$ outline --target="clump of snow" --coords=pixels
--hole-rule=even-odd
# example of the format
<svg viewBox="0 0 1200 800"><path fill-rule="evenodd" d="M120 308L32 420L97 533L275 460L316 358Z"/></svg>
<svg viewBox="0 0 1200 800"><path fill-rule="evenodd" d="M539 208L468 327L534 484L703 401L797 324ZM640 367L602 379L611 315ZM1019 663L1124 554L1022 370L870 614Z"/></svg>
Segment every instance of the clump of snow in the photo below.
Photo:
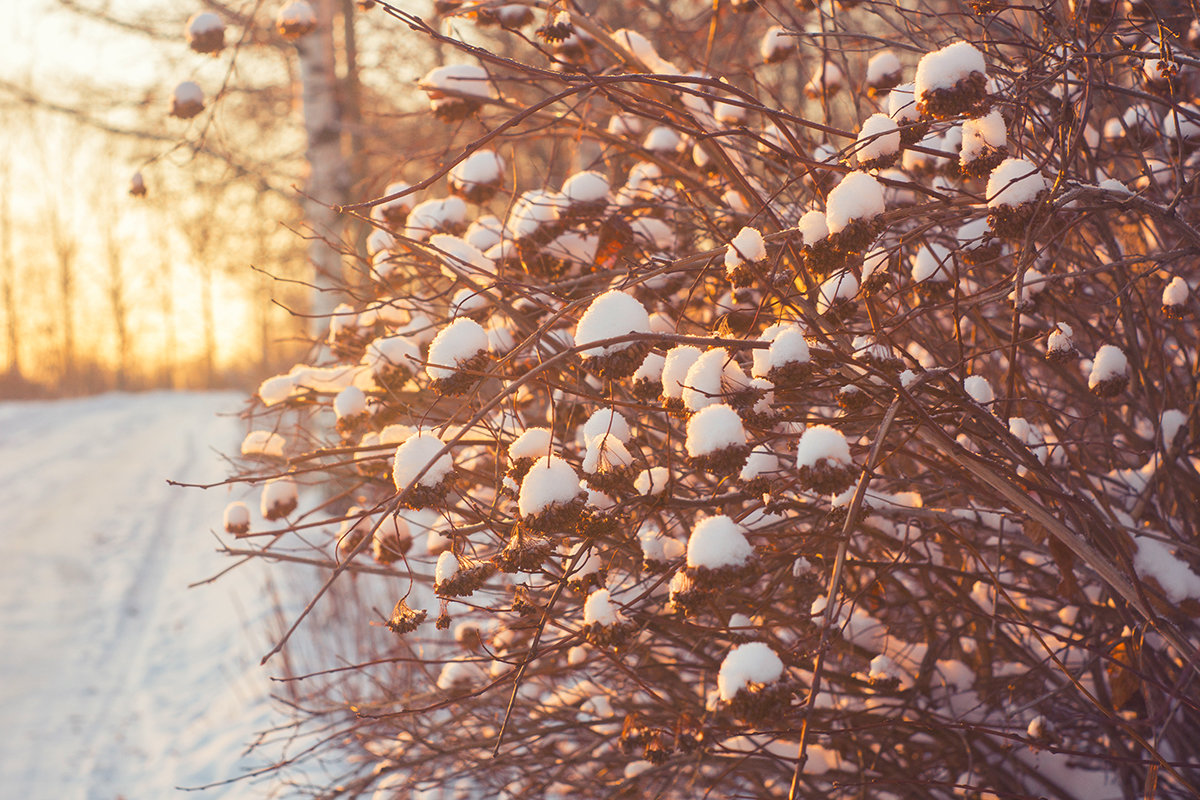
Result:
<svg viewBox="0 0 1200 800"><path fill-rule="evenodd" d="M338 419L356 416L367 413L367 398L364 392L356 386L351 386L342 390L335 396L333 405L335 413Z"/></svg>
<svg viewBox="0 0 1200 800"><path fill-rule="evenodd" d="M1189 285L1179 276L1174 276L1164 289L1162 296L1162 305L1169 307L1181 307L1187 304L1189 293Z"/></svg>
<svg viewBox="0 0 1200 800"><path fill-rule="evenodd" d="M956 239L961 249L968 250L976 250L987 245L990 239L990 227L986 218L978 218L959 227L956 233Z"/></svg>
<svg viewBox="0 0 1200 800"><path fill-rule="evenodd" d="M614 136L630 138L640 135L643 128L641 118L635 115L626 113L616 113L610 117L605 130Z"/></svg>
<svg viewBox="0 0 1200 800"><path fill-rule="evenodd" d="M804 245L811 245L827 238L830 232L828 225L826 214L819 210L814 209L807 212L799 219L797 227L801 234Z"/></svg>
<svg viewBox="0 0 1200 800"><path fill-rule="evenodd" d="M620 613L612 601L610 591L605 588L594 590L587 598L584 605L584 625L610 626L618 624L621 620Z"/></svg>
<svg viewBox="0 0 1200 800"><path fill-rule="evenodd" d="M673 537L666 535L653 524L645 524L638 530L638 537L643 553L643 558L647 561L670 561L682 557L686 551L686 547L683 542Z"/></svg>
<svg viewBox="0 0 1200 800"><path fill-rule="evenodd" d="M605 472L615 468L630 467L633 462L633 457L617 435L603 433L589 439L584 459L581 466L586 474L593 475L599 472Z"/></svg>
<svg viewBox="0 0 1200 800"><path fill-rule="evenodd" d="M428 237L429 245L436 249L443 264L443 274L452 279L465 273L469 274L474 273L490 276L495 272L494 261L460 237L443 233L436 233Z"/></svg>
<svg viewBox="0 0 1200 800"><path fill-rule="evenodd" d="M815 99L827 94L831 95L839 91L845 84L845 77L843 71L834 61L822 61L805 86L804 91L808 97Z"/></svg>
<svg viewBox="0 0 1200 800"><path fill-rule="evenodd" d="M176 116L187 118L196 114L204 107L204 92L197 83L190 81L185 81L178 84L174 89L172 95L172 113Z"/></svg>
<svg viewBox="0 0 1200 800"><path fill-rule="evenodd" d="M1018 206L1036 200L1039 194L1050 191L1050 183L1033 163L1020 158L1008 158L995 168L990 174L985 192L990 209L1005 206Z"/></svg>
<svg viewBox="0 0 1200 800"><path fill-rule="evenodd" d="M920 98L933 90L954 88L959 81L975 73L986 76L986 65L983 54L970 43L960 41L939 50L925 54L918 63L914 84L916 97Z"/></svg>
<svg viewBox="0 0 1200 800"><path fill-rule="evenodd" d="M666 467L653 467L641 471L635 479L634 487L638 494L645 496L659 496L665 491L670 480L670 470Z"/></svg>
<svg viewBox="0 0 1200 800"><path fill-rule="evenodd" d="M1058 322L1047 338L1047 355L1068 355L1076 350L1073 340L1073 328L1065 322Z"/></svg>
<svg viewBox="0 0 1200 800"><path fill-rule="evenodd" d="M977 403L981 405L987 405L993 402L995 398L994 392L989 382L985 377L978 375L971 375L964 380L964 388L968 395Z"/></svg>
<svg viewBox="0 0 1200 800"><path fill-rule="evenodd" d="M416 479L417 474L425 470L419 480L419 485L431 487L439 484L453 469L453 459L449 453L439 454L446 444L433 432L419 432L406 439L397 449L393 459L393 480L397 490L403 490Z"/></svg>
<svg viewBox="0 0 1200 800"><path fill-rule="evenodd" d="M917 122L920 117L916 104L913 83L907 83L896 86L888 93L888 115L900 126Z"/></svg>
<svg viewBox="0 0 1200 800"><path fill-rule="evenodd" d="M942 245L935 242L931 242L922 247L913 258L911 278L914 283L918 283L928 281L934 283L950 282L953 276L951 266L951 253L949 249Z"/></svg>
<svg viewBox="0 0 1200 800"><path fill-rule="evenodd" d="M766 350L754 350L754 360L752 368L752 375L757 378L766 377L771 369L792 364L807 364L810 360L810 350L802 329L794 324L783 326L772 334L770 347Z"/></svg>
<svg viewBox="0 0 1200 800"><path fill-rule="evenodd" d="M631 430L625 417L614 409L608 408L602 408L593 413L584 424L582 430L584 443L589 442L598 435L610 434L623 443L628 443L631 436Z"/></svg>
<svg viewBox="0 0 1200 800"><path fill-rule="evenodd" d="M765 63L775 63L784 59L795 49L795 39L784 27L776 25L769 28L763 36L760 42L760 55Z"/></svg>
<svg viewBox="0 0 1200 800"><path fill-rule="evenodd" d="M859 283L853 272L848 270L835 273L820 284L817 302L817 313L824 315L837 306L851 300L857 295L859 288Z"/></svg>
<svg viewBox="0 0 1200 800"><path fill-rule="evenodd" d="M434 580L435 584L442 584L455 576L461 569L461 564L457 556L452 552L447 550L440 554L436 563L434 575Z"/></svg>
<svg viewBox="0 0 1200 800"><path fill-rule="evenodd" d="M826 220L830 234L837 234L854 221L872 219L885 211L885 206L883 186L873 176L861 171L855 171L847 174L829 194L827 201Z"/></svg>
<svg viewBox="0 0 1200 800"><path fill-rule="evenodd" d="M291 478L282 477L271 480L265 483L260 497L260 512L263 517L273 521L290 513L295 509L298 502L298 486Z"/></svg>
<svg viewBox="0 0 1200 800"><path fill-rule="evenodd" d="M579 497L582 493L579 476L573 467L559 456L543 455L533 465L522 481L518 496L518 511L523 516L536 515L557 504L567 504Z"/></svg>
<svg viewBox="0 0 1200 800"><path fill-rule="evenodd" d="M1048 457L1048 449L1041 434L1025 418L1019 417L1009 418L1009 430L1012 435L1028 447L1040 463L1045 463Z"/></svg>
<svg viewBox="0 0 1200 800"><path fill-rule="evenodd" d="M526 429L508 446L508 453L510 458L515 459L528 458L535 459L551 454L552 444L552 434L549 429L540 427Z"/></svg>
<svg viewBox="0 0 1200 800"><path fill-rule="evenodd" d="M249 530L251 520L249 507L244 503L237 500L226 505L223 515L223 526L225 531L232 533L243 533Z"/></svg>
<svg viewBox="0 0 1200 800"><path fill-rule="evenodd" d="M874 248L865 254L861 271L861 284L869 286L873 277L878 280L880 276L885 276L890 256L889 252L883 248Z"/></svg>
<svg viewBox="0 0 1200 800"><path fill-rule="evenodd" d="M456 292L450 304L451 313L455 316L462 316L475 313L482 312L488 309L490 302L488 295L484 292L469 288L463 288Z"/></svg>
<svg viewBox="0 0 1200 800"><path fill-rule="evenodd" d="M735 646L722 662L717 679L719 695L722 700L727 702L733 700L739 691L748 687L752 684L768 684L778 681L783 675L784 665L778 655L767 644L760 642L751 642Z"/></svg>
<svg viewBox="0 0 1200 800"><path fill-rule="evenodd" d="M860 163L867 163L895 155L899 150L901 145L899 128L895 120L883 113L875 113L865 120L857 137L855 150Z"/></svg>
<svg viewBox="0 0 1200 800"><path fill-rule="evenodd" d="M435 233L464 224L467 213L466 202L460 197L452 195L444 198L434 198L421 202L414 207L407 218L405 237L417 241L426 241Z"/></svg>
<svg viewBox="0 0 1200 800"><path fill-rule="evenodd" d="M760 231L751 227L743 227L731 241L725 253L724 262L727 269L732 269L746 263L762 262L767 256L765 241Z"/></svg>
<svg viewBox="0 0 1200 800"><path fill-rule="evenodd" d="M1181 103L1170 110L1164 117L1162 125L1162 137L1167 140L1176 140L1189 141L1200 139L1200 106L1186 103Z"/></svg>
<svg viewBox="0 0 1200 800"><path fill-rule="evenodd" d="M731 407L725 404L714 404L704 408L690 418L687 425L685 445L688 455L693 458L705 456L727 448L744 446L746 442L746 434L741 419Z"/></svg>
<svg viewBox="0 0 1200 800"><path fill-rule="evenodd" d="M1200 577L1182 560L1173 554L1166 544L1149 537L1133 535L1137 550L1134 557L1134 567L1137 573L1144 578L1154 578L1161 587L1168 601L1175 606L1188 599L1200 600Z"/></svg>
<svg viewBox="0 0 1200 800"><path fill-rule="evenodd" d="M823 460L848 467L852 462L849 448L843 433L827 425L815 425L807 428L802 435L797 448L797 467L814 467Z"/></svg>
<svg viewBox="0 0 1200 800"><path fill-rule="evenodd" d="M432 379L446 379L454 376L457 370L462 364L478 354L488 350L489 344L486 330L472 319L464 317L456 320L437 334L430 346L426 371Z"/></svg>
<svg viewBox="0 0 1200 800"><path fill-rule="evenodd" d="M598 341L630 334L650 332L650 318L643 305L631 295L619 290L611 290L594 299L578 322L574 336L576 345L585 345ZM580 354L584 356L604 356L626 349L632 345L633 341L628 341L585 349Z"/></svg>
<svg viewBox="0 0 1200 800"><path fill-rule="evenodd" d="M436 67L426 74L417 85L429 93L451 93L476 98L490 99L494 96L487 71L483 67L476 64L455 64Z"/></svg>
<svg viewBox="0 0 1200 800"><path fill-rule="evenodd" d="M743 566L753 555L753 550L746 538L741 527L726 515L717 515L702 520L694 529L688 541L687 550L687 567L715 569Z"/></svg>
<svg viewBox="0 0 1200 800"><path fill-rule="evenodd" d="M656 383L661 383L663 370L665 363L665 357L655 353L649 353L632 376L633 383L645 381Z"/></svg>
<svg viewBox="0 0 1200 800"><path fill-rule="evenodd" d="M318 18L314 7L306 0L290 0L279 11L276 17L276 27L285 35L290 34L294 35L312 30L318 23Z"/></svg>
<svg viewBox="0 0 1200 800"><path fill-rule="evenodd" d="M677 345L666 354L661 374L662 394L665 398L681 398L688 372L702 354L699 348L689 345Z"/></svg>
<svg viewBox="0 0 1200 800"><path fill-rule="evenodd" d="M892 659L882 653L874 657L869 664L868 678L873 682L880 681L887 681L898 677L896 667Z"/></svg>
<svg viewBox="0 0 1200 800"><path fill-rule="evenodd" d="M771 450L759 447L751 451L739 475L739 479L748 482L765 475L779 471L779 459Z"/></svg>
<svg viewBox="0 0 1200 800"><path fill-rule="evenodd" d="M1160 419L1160 428L1162 440L1165 445L1170 447L1174 441L1179 431L1186 426L1188 419L1188 414L1178 409L1167 409L1162 412Z"/></svg>
<svg viewBox="0 0 1200 800"><path fill-rule="evenodd" d="M565 181L562 188L562 195L572 204L586 204L595 203L605 200L610 189L610 185L607 178L599 172L588 170L574 173Z"/></svg>
<svg viewBox="0 0 1200 800"><path fill-rule="evenodd" d="M365 350L364 361L369 368L377 375L382 371L388 368L402 368L411 374L422 361L418 349L407 337L401 336L379 337L368 344Z"/></svg>
<svg viewBox="0 0 1200 800"><path fill-rule="evenodd" d="M966 164L978 158L986 149L999 150L1007 146L1007 134L1003 118L999 110L994 109L985 116L966 120L962 123L962 141L960 153L960 162Z"/></svg>
<svg viewBox="0 0 1200 800"><path fill-rule="evenodd" d="M884 49L872 56L868 61L865 82L868 87L880 87L898 77L902 68L900 61L893 51Z"/></svg>
<svg viewBox="0 0 1200 800"><path fill-rule="evenodd" d="M259 456L273 458L283 458L286 444L286 439L277 432L265 430L253 430L246 435L241 444L240 451L243 456Z"/></svg>
<svg viewBox="0 0 1200 800"><path fill-rule="evenodd" d="M682 152L685 146L684 141L680 134L673 129L665 126L656 126L648 133L641 145L651 152L665 154Z"/></svg>
<svg viewBox="0 0 1200 800"><path fill-rule="evenodd" d="M468 192L478 187L496 185L502 181L506 167L504 159L492 150L485 149L476 151L453 167L448 176L451 183L458 190Z"/></svg>
<svg viewBox="0 0 1200 800"><path fill-rule="evenodd" d="M507 227L514 240L524 240L534 235L545 226L552 224L560 218L565 199L559 194L543 190L530 190L523 193L513 205L508 218Z"/></svg>
<svg viewBox="0 0 1200 800"><path fill-rule="evenodd" d="M1088 381L1089 389L1095 389L1101 382L1128 377L1128 359L1121 349L1113 345L1106 344L1101 346L1097 352L1093 362Z"/></svg>
<svg viewBox="0 0 1200 800"><path fill-rule="evenodd" d="M493 247L501 243L503 239L503 225L495 215L484 215L471 222L463 236L464 241L481 252L485 253Z"/></svg>

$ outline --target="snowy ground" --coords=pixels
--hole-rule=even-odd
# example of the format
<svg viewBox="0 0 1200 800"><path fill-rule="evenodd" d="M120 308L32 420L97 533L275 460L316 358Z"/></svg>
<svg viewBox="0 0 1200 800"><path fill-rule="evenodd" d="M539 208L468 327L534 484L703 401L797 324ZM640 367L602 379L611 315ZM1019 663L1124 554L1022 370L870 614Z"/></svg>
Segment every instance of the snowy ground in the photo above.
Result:
<svg viewBox="0 0 1200 800"><path fill-rule="evenodd" d="M269 669L256 666L267 647L265 627L275 601L263 590L259 564L246 565L212 585L187 588L230 564L211 535L230 496L222 490L202 491L169 487L166 478L202 483L224 477L225 467L215 451L234 452L242 432L237 420L215 415L239 407L237 394L112 395L60 402L0 404L0 587L0 797L29 800L197 797L245 798L266 796L266 786L244 782L186 795L174 790L226 779L263 764L266 754L241 758L244 746L271 721Z"/></svg>

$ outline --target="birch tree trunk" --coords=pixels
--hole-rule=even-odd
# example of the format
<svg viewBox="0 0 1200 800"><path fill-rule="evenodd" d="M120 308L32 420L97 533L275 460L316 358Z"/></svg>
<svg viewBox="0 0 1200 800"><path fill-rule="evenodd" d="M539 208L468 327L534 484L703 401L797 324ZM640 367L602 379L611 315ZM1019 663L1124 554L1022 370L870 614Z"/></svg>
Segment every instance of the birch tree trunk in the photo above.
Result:
<svg viewBox="0 0 1200 800"><path fill-rule="evenodd" d="M305 219L314 236L309 245L309 256L313 269L310 314L317 315L310 320L309 329L314 338L323 339L328 326L327 316L337 304L336 294L329 290L342 280L343 268L340 247L344 221L328 206L345 202L348 188L348 171L342 148L342 113L338 98L333 32L335 0L315 0L313 4L318 16L318 28L297 42L301 72L303 112L307 142L306 157L310 168L304 203Z"/></svg>

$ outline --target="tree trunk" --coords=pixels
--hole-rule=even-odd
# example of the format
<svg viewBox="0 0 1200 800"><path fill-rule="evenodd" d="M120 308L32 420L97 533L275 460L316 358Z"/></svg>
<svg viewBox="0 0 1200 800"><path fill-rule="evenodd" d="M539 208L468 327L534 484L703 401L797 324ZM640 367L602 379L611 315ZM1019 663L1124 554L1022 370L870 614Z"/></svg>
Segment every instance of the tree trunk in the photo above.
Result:
<svg viewBox="0 0 1200 800"><path fill-rule="evenodd" d="M307 140L306 156L310 169L304 204L306 220L314 237L309 244L309 254L313 269L310 314L314 315L309 324L310 333L320 341L329 327L327 316L337 305L336 295L331 289L339 285L344 277L340 249L344 223L340 215L327 206L345 202L348 185L348 171L342 148L342 118L338 99L333 37L335 0L316 0L318 28L297 42L301 72L304 122Z"/></svg>
<svg viewBox="0 0 1200 800"><path fill-rule="evenodd" d="M118 390L126 390L128 383L129 351L128 312L123 274L121 263L122 256L120 242L117 237L115 227L110 225L106 228L105 238L109 283L108 290L110 310L112 314L116 341L116 352L115 385ZM109 212L115 217L115 210Z"/></svg>

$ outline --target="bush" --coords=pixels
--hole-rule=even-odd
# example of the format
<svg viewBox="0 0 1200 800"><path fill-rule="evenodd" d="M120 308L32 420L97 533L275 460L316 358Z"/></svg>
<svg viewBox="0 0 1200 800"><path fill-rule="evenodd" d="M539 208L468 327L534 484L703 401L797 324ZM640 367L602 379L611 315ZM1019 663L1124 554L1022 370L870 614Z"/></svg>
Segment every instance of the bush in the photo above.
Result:
<svg viewBox="0 0 1200 800"><path fill-rule="evenodd" d="M1200 611L1195 287L1200 239L1194 178L1200 122L1192 97L1196 25L1151 2L1129 12L1095 1L1032 11L994 2L911 9L884 4L673 3L640 9L635 31L611 22L621 3L549 13L529 32L515 5L439 3L456 24L439 28L382 3L371 23L472 63L431 73L421 85L445 125L444 146L414 154L388 194L343 210L371 220L371 254L334 317L319 361L263 383L251 418L260 429L300 420L286 449L293 478L323 487L319 500L284 518L331 574L381 572L397 606L386 626L368 630L369 607L357 610L370 662L313 680L345 725L317 750L344 752L346 773L322 797L444 789L446 797L688 796L1181 797L1197 794L1196 614ZM889 89L896 61L915 83ZM474 45L438 31L464 29Z"/></svg>

